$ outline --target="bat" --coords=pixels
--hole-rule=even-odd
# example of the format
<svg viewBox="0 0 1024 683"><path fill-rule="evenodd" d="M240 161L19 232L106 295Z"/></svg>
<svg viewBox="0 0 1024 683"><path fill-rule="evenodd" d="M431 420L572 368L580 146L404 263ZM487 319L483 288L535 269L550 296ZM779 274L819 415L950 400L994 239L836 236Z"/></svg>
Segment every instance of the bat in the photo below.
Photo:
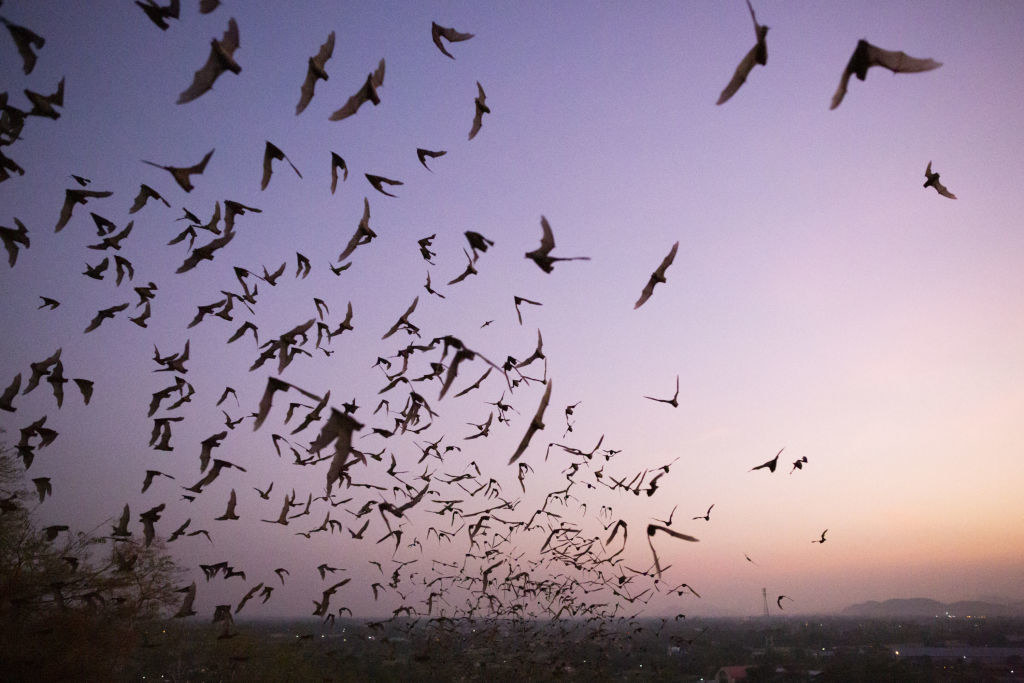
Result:
<svg viewBox="0 0 1024 683"><path fill-rule="evenodd" d="M239 31L235 18L230 18L228 28L219 41L215 39L211 41L211 49L207 61L202 68L195 72L192 84L180 94L176 104L183 104L196 99L211 89L216 79L227 69L236 74L240 73L241 67L232 56L239 46Z"/></svg>
<svg viewBox="0 0 1024 683"><path fill-rule="evenodd" d="M202 174L215 149L211 149L198 164L188 167L176 167L160 165L150 161L142 160L146 164L169 171L182 189L189 193L193 188L190 178L191 174ZM219 202L217 208L219 213Z"/></svg>
<svg viewBox="0 0 1024 683"><path fill-rule="evenodd" d="M896 73L929 71L939 67L943 64L929 58L914 58L901 51L890 51L879 48L862 39L858 41L856 48L845 68L838 87L832 98L830 109L835 109L840 105L847 91L848 82L851 75L855 75L861 81L865 80L868 69L873 66L882 66Z"/></svg>
<svg viewBox="0 0 1024 683"><path fill-rule="evenodd" d="M525 452L530 440L536 431L544 429L545 426L542 421L544 412L549 402L553 383L551 379L548 379L546 389L535 414L528 428L515 452L510 459L509 464L513 463Z"/></svg>
<svg viewBox="0 0 1024 683"><path fill-rule="evenodd" d="M368 75L364 85L353 95L348 99L344 105L330 116L329 120L334 121L341 120L355 114L364 102L370 101L376 106L381 102L376 90L383 85L385 70L385 61L382 57L376 70Z"/></svg>
<svg viewBox="0 0 1024 683"><path fill-rule="evenodd" d="M480 83L477 80L478 95L475 99L475 113L471 129L468 136L468 140L472 140L480 130L482 125L482 118L484 113L491 113L491 110L486 105L486 95Z"/></svg>
<svg viewBox="0 0 1024 683"><path fill-rule="evenodd" d="M638 308L646 302L651 297L656 284L666 282L665 272L673 262L680 242L677 241L655 271L651 275L648 282L645 286L640 297L634 305L634 309Z"/></svg>
<svg viewBox="0 0 1024 683"><path fill-rule="evenodd" d="M940 174L931 170L931 161L929 161L925 171L926 181L923 186L927 188L929 186L934 187L937 192L941 195L953 199L957 199L957 197L948 190L939 180Z"/></svg>
<svg viewBox="0 0 1024 683"><path fill-rule="evenodd" d="M444 45L441 41L442 37L451 42L455 42L464 41L474 37L474 34L457 32L454 28L444 27L432 21L431 33L433 42L443 54L454 60L454 56L447 51Z"/></svg>
<svg viewBox="0 0 1024 683"><path fill-rule="evenodd" d="M720 105L726 102L736 93L756 64L765 65L767 61L767 50L765 38L769 28L759 24L749 0L747 2L754 25L757 42L744 57L735 70L733 77L721 93L716 105Z"/></svg>
<svg viewBox="0 0 1024 683"><path fill-rule="evenodd" d="M335 40L335 32L332 31L325 42L321 45L317 54L309 58L306 76L301 88L300 99L296 108L296 115L302 113L313 97L316 82L321 79L327 81L329 77L324 68L327 61L332 57Z"/></svg>

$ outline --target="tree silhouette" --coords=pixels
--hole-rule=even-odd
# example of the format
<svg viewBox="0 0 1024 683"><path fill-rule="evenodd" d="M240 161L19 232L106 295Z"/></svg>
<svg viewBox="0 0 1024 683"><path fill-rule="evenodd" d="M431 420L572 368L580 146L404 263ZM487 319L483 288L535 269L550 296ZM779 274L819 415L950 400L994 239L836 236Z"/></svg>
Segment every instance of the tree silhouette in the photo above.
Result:
<svg viewBox="0 0 1024 683"><path fill-rule="evenodd" d="M155 623L180 597L174 592L182 574L158 538L147 548L139 539L114 539L94 530L85 533L60 525L40 528L34 517L39 504L25 486L25 475L9 450L0 449L0 670L5 680L102 679L116 676L136 646L145 643L146 626Z"/></svg>

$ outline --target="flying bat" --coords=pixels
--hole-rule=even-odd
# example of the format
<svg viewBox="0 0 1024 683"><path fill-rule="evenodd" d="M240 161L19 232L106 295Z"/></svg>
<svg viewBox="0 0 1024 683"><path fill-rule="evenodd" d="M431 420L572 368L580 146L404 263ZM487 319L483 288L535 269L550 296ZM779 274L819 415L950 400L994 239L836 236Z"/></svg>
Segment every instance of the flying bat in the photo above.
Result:
<svg viewBox="0 0 1024 683"><path fill-rule="evenodd" d="M370 101L376 106L381 102L376 90L383 85L385 70L385 61L382 57L376 70L368 75L364 85L353 95L347 100L343 107L334 112L328 119L334 121L341 120L355 114L363 103Z"/></svg>
<svg viewBox="0 0 1024 683"><path fill-rule="evenodd" d="M198 164L188 167L177 167L161 165L150 161L142 160L146 164L169 171L181 188L187 192L191 192L194 187L189 177L194 174L202 174L215 149L211 149ZM218 214L219 212L219 202L218 204Z"/></svg>
<svg viewBox="0 0 1024 683"><path fill-rule="evenodd" d="M224 234L212 240L208 243L194 249L175 272L180 274L192 269L196 266L203 260L212 260L215 251L225 246L234 238L235 232L226 230Z"/></svg>
<svg viewBox="0 0 1024 683"><path fill-rule="evenodd" d="M420 162L428 171L432 171L426 163L426 157L435 158L445 155L447 153L445 150L439 151L433 151L422 148L417 148L417 156Z"/></svg>
<svg viewBox="0 0 1024 683"><path fill-rule="evenodd" d="M296 115L302 113L314 96L314 91L317 80L328 80L329 76L324 69L326 62L332 57L335 40L335 32L332 31L325 42L321 45L317 54L309 58L306 76L301 89L300 99L296 108Z"/></svg>
<svg viewBox="0 0 1024 683"><path fill-rule="evenodd" d="M182 104L194 100L211 89L215 81L226 69L236 74L240 73L241 68L234 59L233 54L239 46L239 31L235 18L230 18L228 28L219 41L214 38L211 42L211 50L207 61L202 68L195 72L192 84L180 94L177 103Z"/></svg>
<svg viewBox="0 0 1024 683"><path fill-rule="evenodd" d="M103 198L113 195L112 191L99 191L76 189L66 189L65 195L65 199L60 216L55 228L55 232L60 232L66 225L71 217L73 209L76 204L86 204L90 198Z"/></svg>
<svg viewBox="0 0 1024 683"><path fill-rule="evenodd" d="M654 560L654 566L659 580L662 573L662 568L651 539L659 531L664 532L675 538L691 542L698 542L699 539L673 530L666 527L654 524L648 524L647 529L647 538Z"/></svg>
<svg viewBox="0 0 1024 683"><path fill-rule="evenodd" d="M642 305L652 296L655 284L667 282L665 273L674 260L680 243L677 241L655 271L651 275L634 307L635 310Z"/></svg>
<svg viewBox="0 0 1024 683"><path fill-rule="evenodd" d="M543 416L545 410L549 402L553 382L548 378L546 389L536 412L528 428L515 452L510 459L509 464L513 463L525 452L530 440L536 431L544 429Z"/></svg>
<svg viewBox="0 0 1024 683"><path fill-rule="evenodd" d="M754 471L760 469L767 468L770 472L774 472L776 468L778 459L784 449L783 447L776 455L774 458L760 465L753 467L750 471Z"/></svg>
<svg viewBox="0 0 1024 683"><path fill-rule="evenodd" d="M335 192L338 180L338 168L343 171L342 181L347 180L348 170L345 160L341 156L334 152L331 152L331 176L332 180L331 187L331 193L334 194Z"/></svg>
<svg viewBox="0 0 1024 683"><path fill-rule="evenodd" d="M458 42L467 40L475 36L474 34L457 32L454 28L444 27L432 21L431 33L433 42L442 53L452 59L455 59L453 55L448 52L441 40L441 37L451 42Z"/></svg>
<svg viewBox="0 0 1024 683"><path fill-rule="evenodd" d="M6 25L14 40L19 53L23 61L23 70L26 75L30 74L34 68L37 60L37 56L32 48L41 49L45 43L45 39L32 31L22 26L14 24L0 16L0 20Z"/></svg>
<svg viewBox="0 0 1024 683"><path fill-rule="evenodd" d="M749 0L747 2L754 25L757 42L744 57L739 64L731 80L723 90L716 104L721 105L730 99L738 90L756 64L765 65L767 61L767 50L765 38L769 28L759 24Z"/></svg>
<svg viewBox="0 0 1024 683"><path fill-rule="evenodd" d="M553 272L553 264L558 261L583 260L590 260L590 257L552 257L548 255L555 248L555 242L551 228L545 217L542 214L541 219L542 235L540 247L532 251L525 254L525 257L534 261L544 272L549 273Z"/></svg>
<svg viewBox="0 0 1024 683"><path fill-rule="evenodd" d="M845 68L838 87L832 98L830 109L835 109L840 105L847 91L848 82L851 75L855 75L861 81L865 80L868 69L873 66L882 66L896 73L929 71L939 67L943 64L929 58L914 58L901 51L890 51L879 48L862 39L857 42L856 48Z"/></svg>
<svg viewBox="0 0 1024 683"><path fill-rule="evenodd" d="M643 396L646 398L653 401L666 403L670 405L675 408L679 407L678 406L679 384L679 377L677 374L676 381L676 385L675 392L674 396L670 399L661 399L648 396Z"/></svg>
<svg viewBox="0 0 1024 683"><path fill-rule="evenodd" d="M486 95L478 80L477 83L478 95L475 99L475 113L471 129L468 136L469 141L474 138L481 128L483 114L492 112L486 105Z"/></svg>
<svg viewBox="0 0 1024 683"><path fill-rule="evenodd" d="M271 177L272 171L272 160L283 160L287 162L301 179L302 175L286 155L275 145L269 141L266 141L265 150L263 161L263 175L261 185L261 191L266 189Z"/></svg>
<svg viewBox="0 0 1024 683"><path fill-rule="evenodd" d="M154 23L162 30L166 30L170 26L165 20L169 18L178 19L180 14L180 0L170 0L169 5L163 7L156 4L154 0L147 0L143 2L139 0L135 0L135 4L141 8L149 18Z"/></svg>
<svg viewBox="0 0 1024 683"><path fill-rule="evenodd" d="M65 79L61 78L56 91L50 95L43 95L27 89L24 90L25 96L29 99L33 106L28 115L47 117L55 120L60 117L60 113L55 110L54 106L63 106L63 102Z"/></svg>
<svg viewBox="0 0 1024 683"><path fill-rule="evenodd" d="M170 205L156 190L145 184L141 184L139 192L135 198L132 206L129 210L129 214L133 214L142 209L150 198L163 202L169 209Z"/></svg>
<svg viewBox="0 0 1024 683"><path fill-rule="evenodd" d="M957 197L948 190L939 180L940 174L931 170L931 161L929 161L925 171L926 181L923 186L926 188L930 186L935 188L935 190L941 195L953 199L957 199Z"/></svg>
<svg viewBox="0 0 1024 683"><path fill-rule="evenodd" d="M383 183L394 186L405 184L401 181L395 180L380 176L368 174L364 174L366 178L375 189L385 195L391 197L395 197L397 196L384 190L382 186Z"/></svg>
<svg viewBox="0 0 1024 683"><path fill-rule="evenodd" d="M15 265L19 251L19 245L28 248L30 245L27 228L16 216L14 219L17 228L12 228L0 226L0 239L8 253L8 261L11 268ZM70 208L68 212L70 216Z"/></svg>
<svg viewBox="0 0 1024 683"><path fill-rule="evenodd" d="M84 333L91 332L100 326L104 320L109 318L112 319L115 315L115 314L128 308L129 304L128 302L120 305L116 305L106 309L100 309L87 327L85 328Z"/></svg>

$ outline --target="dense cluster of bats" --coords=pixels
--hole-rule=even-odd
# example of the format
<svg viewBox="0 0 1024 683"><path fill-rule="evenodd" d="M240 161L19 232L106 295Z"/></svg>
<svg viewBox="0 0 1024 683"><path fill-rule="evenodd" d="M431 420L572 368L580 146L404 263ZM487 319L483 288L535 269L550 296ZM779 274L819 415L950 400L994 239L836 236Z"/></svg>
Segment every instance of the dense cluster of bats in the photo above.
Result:
<svg viewBox="0 0 1024 683"><path fill-rule="evenodd" d="M232 387L218 388L216 403L192 384L190 343L167 355L154 346L153 369L163 381L149 396L146 418L153 421L149 448L174 453L173 431L184 419L182 407L195 401L224 414L224 428L202 440L197 458L164 460L174 473L147 468L140 493L164 498L138 513L143 546L162 534L169 543L190 537L215 552L217 532L245 516L311 539L317 534L342 538L350 558L352 544L388 544L391 565L372 560L380 579L368 586L333 579L312 602L312 613L329 621L352 609L337 603L356 590L391 595L401 602L392 615L441 622L465 617L625 619L657 594L701 597L688 583L673 586L657 549L665 544L699 539L672 526L674 511L641 527L651 559L636 569L623 562L630 525L607 505L588 513L586 491L599 492L610 500L656 495L673 463L634 472L602 438L589 450L553 438L544 446L535 441L553 420L552 387L540 330L535 350L492 361L453 334L424 332L430 322L417 318L418 295L381 337L379 387L363 388L381 397L372 413L355 402L332 403L331 391L310 390L281 378L296 358L330 357L356 325L351 300L343 318L330 320L329 302L314 297L310 315L276 330L256 323L259 302L272 288L307 277L312 267L308 257L296 252L294 276L286 276L287 265L233 268L236 287L199 306L185 330L218 318L238 325L224 347L252 336L250 373L268 367L265 391L248 409ZM238 218L262 210L227 198L207 210L207 220L185 207L179 219L186 227L167 243L187 249L176 272L183 278L206 261L230 259L230 245L244 230ZM267 451L313 473L309 492L246 478L249 467L228 458L232 433L245 423L267 435ZM17 142L31 117L60 118L65 84L62 79L51 96L23 90L31 108L20 108L0 93L0 182L25 171L3 152ZM279 566L272 577L248 577L246 571L224 561L200 565L205 582L241 579L238 605L216 605L211 611L224 639L235 634L233 617L253 598L270 601L275 584L303 568ZM82 276L103 281L113 261L117 287L136 278L132 262L118 252L133 238L132 222L91 212L99 242L88 246L104 258L86 266ZM185 104L206 95L223 73L241 74L241 29L233 17L176 103ZM903 73L936 69L940 63L878 48L861 39L844 70L831 107L840 105L852 74L862 81L871 65ZM0 395L0 410L17 414L19 398L47 382L60 409L67 380L59 348L30 366L27 382L19 370ZM83 330L86 334L119 317L146 329L161 288L153 280L96 312ZM90 179L72 174L53 230L83 221L78 205L108 212L113 189L94 190ZM448 392L451 398L487 393L466 435L438 434L431 429ZM294 113L300 116L310 104L319 81L328 81L336 34L332 31L309 59ZM365 103L380 104L385 75L384 58L330 118L336 122L357 114ZM767 64L767 26L760 25L748 0L757 39L717 101L720 105L734 97L756 64ZM363 198L363 217L329 269L338 277L375 238L369 198ZM498 424L523 431L508 461L470 459L469 449L485 440ZM38 452L60 436L42 417L21 428L15 450L27 470ZM546 486L539 508L522 509L535 458L563 458L561 479L533 484ZM554 229L540 216L540 246L524 255L547 274L561 261L590 260L587 256L555 256ZM21 55L26 76L32 72L45 40L34 32L0 17ZM213 148L191 167L143 162L167 171L181 192L191 193L215 155ZM494 241L475 231L466 231L466 269L446 283L451 288L472 276ZM184 196L141 184L127 213L162 211ZM12 227L0 227L10 267L30 245L29 228L15 216ZM135 3L157 27L166 31L180 14L179 0L164 6L150 0ZM678 254L677 240L643 286L634 308L647 304ZM220 496L225 511L207 524L195 524L187 509L200 496ZM268 188L276 162L286 162L300 179L303 175L284 151L267 139L260 190ZM475 101L466 108L470 141L480 133L488 107L483 86L477 81ZM444 56L456 59L446 46L475 36L433 23L430 38ZM125 504L109 536L126 547L135 542L131 505ZM349 169L342 155L331 152L330 192L347 180ZM197 582L185 586L176 618L196 616ZM402 181L366 173L368 185L389 198ZM40 503L62 485L41 477L33 479ZM420 258L432 266L434 234L416 240ZM955 200L928 163L925 186ZM417 148L417 158L426 170L446 151ZM94 380L72 377L86 405L93 398ZM578 402L563 407L564 439L571 431ZM543 304L511 293L519 325L523 324L522 304ZM324 563L314 568L323 582L342 569ZM671 398L645 398L679 408L679 375ZM458 561L431 558L430 546L456 554ZM782 449L772 459L751 469L775 472ZM158 528L164 515L178 517L170 534ZM55 524L44 531L52 542L69 527ZM54 298L39 296L49 315L62 304ZM504 471L514 472L520 491L503 485ZM690 520L711 523L712 504ZM202 0L201 14L215 12L219 0ZM429 269L424 290L442 300L446 295L432 287ZM809 461L804 455L792 463L791 475ZM513 398L538 393L526 406Z"/></svg>

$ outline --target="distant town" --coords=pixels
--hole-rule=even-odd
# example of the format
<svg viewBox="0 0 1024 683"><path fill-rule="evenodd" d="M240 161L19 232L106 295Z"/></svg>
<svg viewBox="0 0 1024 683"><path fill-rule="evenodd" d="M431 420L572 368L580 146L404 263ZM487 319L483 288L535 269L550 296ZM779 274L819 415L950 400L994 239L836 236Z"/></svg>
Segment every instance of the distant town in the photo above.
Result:
<svg viewBox="0 0 1024 683"><path fill-rule="evenodd" d="M124 679L187 681L310 680L337 681L626 680L663 681L1024 681L1024 618L979 614L959 615L943 613L897 617L756 617L740 619L633 619L601 620L393 619L381 623L338 619L330 625L314 620L239 621L228 635L215 624L165 622L161 628L140 633L138 647L122 673Z"/></svg>

